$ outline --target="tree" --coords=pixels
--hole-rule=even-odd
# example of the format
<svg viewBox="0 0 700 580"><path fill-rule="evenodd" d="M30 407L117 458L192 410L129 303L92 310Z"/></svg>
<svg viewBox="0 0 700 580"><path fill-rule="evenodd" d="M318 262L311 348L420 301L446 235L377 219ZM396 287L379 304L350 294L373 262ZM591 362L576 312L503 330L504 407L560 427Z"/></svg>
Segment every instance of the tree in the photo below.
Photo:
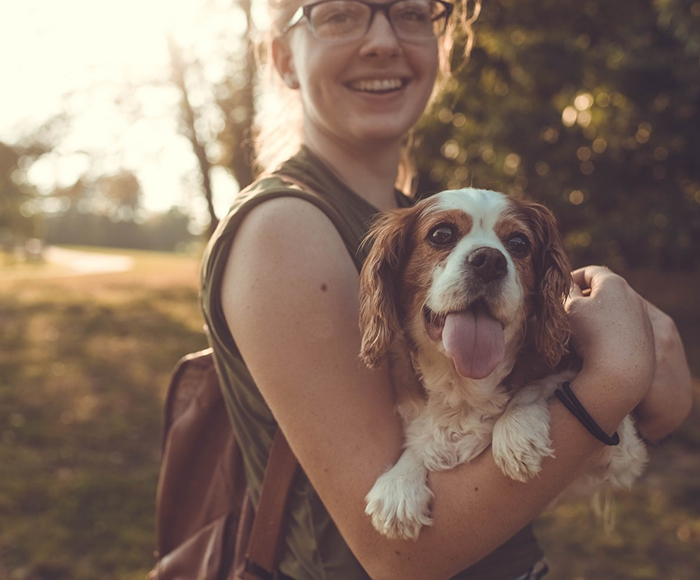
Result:
<svg viewBox="0 0 700 580"><path fill-rule="evenodd" d="M468 185L504 190L516 196L527 195L545 202L556 212L575 262L604 261L615 267L650 265L689 267L699 261L700 227L700 145L696 137L700 128L700 66L698 48L697 3L681 0L661 0L655 3L622 0L612 3L598 0L546 2L503 0L486 3L476 30L476 44L470 62L441 95L422 130L420 187L425 191Z"/></svg>
<svg viewBox="0 0 700 580"><path fill-rule="evenodd" d="M26 166L23 162L23 154L21 149L0 142L0 242L13 244L19 240L24 240L36 236L37 225L36 216L28 209L28 203L36 196L36 191L26 180L25 170Z"/></svg>
<svg viewBox="0 0 700 580"><path fill-rule="evenodd" d="M115 173L99 176L92 187L92 203L99 206L99 211L108 215L114 219L125 221L133 219L140 204L142 189L137 176L129 170L121 169Z"/></svg>
<svg viewBox="0 0 700 580"><path fill-rule="evenodd" d="M253 165L254 151L252 137L255 110L254 87L258 69L255 56L254 38L256 31L251 15L251 0L237 0L236 4L245 19L246 26L243 38L244 51L240 59L233 63L233 69L216 88L216 96L217 104L224 113L225 124L217 136L223 152L222 163L229 168L241 188L245 188L257 177Z"/></svg>
<svg viewBox="0 0 700 580"><path fill-rule="evenodd" d="M188 66L183 59L181 50L172 37L168 37L168 45L171 61L171 79L180 91L181 99L181 106L180 129L183 134L190 142L198 163L200 173L202 190L205 198L210 218L209 230L211 234L218 224L218 220L213 203L213 193L211 179L212 164L207 156L206 143L199 133L197 126L200 120L192 104L186 79ZM190 64L188 68L194 68L196 64Z"/></svg>
<svg viewBox="0 0 700 580"><path fill-rule="evenodd" d="M60 114L52 117L25 135L17 143L0 143L0 243L10 245L25 241L31 237L43 237L41 197L28 177L28 172L36 161L53 150L64 136L68 121L65 115Z"/></svg>
<svg viewBox="0 0 700 580"><path fill-rule="evenodd" d="M203 64L193 55L186 59L184 51L171 36L168 40L171 63L171 80L180 93L180 126L182 134L189 140L198 163L202 188L210 218L209 233L213 231L218 222L213 202L212 171L215 166L224 167L231 173L241 189L252 183L255 177L253 161L252 127L255 109L254 94L254 82L257 72L253 41L254 31L250 0L235 0L226 10L236 13L245 23L245 29L235 44L235 50L217 55L219 61L225 63L225 74L216 80L207 79ZM193 101L192 92L202 93L202 88L207 94L207 101L197 106ZM228 44L222 41L219 46L223 48Z"/></svg>

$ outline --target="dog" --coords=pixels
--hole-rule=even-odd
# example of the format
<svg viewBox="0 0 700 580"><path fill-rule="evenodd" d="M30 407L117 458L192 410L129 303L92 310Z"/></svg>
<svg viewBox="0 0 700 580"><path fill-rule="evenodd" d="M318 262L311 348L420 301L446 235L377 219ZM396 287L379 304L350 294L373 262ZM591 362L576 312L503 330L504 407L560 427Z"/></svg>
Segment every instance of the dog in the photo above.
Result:
<svg viewBox="0 0 700 580"><path fill-rule="evenodd" d="M366 497L366 510L376 530L389 538L416 539L422 526L431 525L430 508L432 493L427 484L427 472L445 470L475 458L490 445L496 464L508 477L524 483L539 473L543 457L554 456L549 433L548 402L559 385L574 378L578 372L567 347L571 333L563 304L571 285L570 267L553 214L543 205L510 198L496 191L469 189L443 191L408 208L383 213L367 237L373 243L360 275L360 328L362 333L361 360L372 369L389 360L398 412L403 422L405 434L404 450L396 464L379 478ZM629 487L641 473L648 457L629 416L619 428L620 444L608 450L603 466L590 476L590 483L609 482L613 487Z"/></svg>

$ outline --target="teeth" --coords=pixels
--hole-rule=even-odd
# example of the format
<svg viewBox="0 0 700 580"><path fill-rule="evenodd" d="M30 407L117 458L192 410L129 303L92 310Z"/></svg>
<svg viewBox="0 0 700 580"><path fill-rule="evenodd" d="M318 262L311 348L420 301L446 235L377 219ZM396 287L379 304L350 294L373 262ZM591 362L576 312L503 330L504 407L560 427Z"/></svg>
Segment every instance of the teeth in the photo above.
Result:
<svg viewBox="0 0 700 580"><path fill-rule="evenodd" d="M440 314L436 313L431 310L425 305L423 311L425 317L428 322L436 326L440 327L444 326L446 320L447 314Z"/></svg>
<svg viewBox="0 0 700 580"><path fill-rule="evenodd" d="M399 79L376 79L374 80L360 80L351 82L349 86L355 90L373 92L380 92L399 89L403 86L403 82Z"/></svg>

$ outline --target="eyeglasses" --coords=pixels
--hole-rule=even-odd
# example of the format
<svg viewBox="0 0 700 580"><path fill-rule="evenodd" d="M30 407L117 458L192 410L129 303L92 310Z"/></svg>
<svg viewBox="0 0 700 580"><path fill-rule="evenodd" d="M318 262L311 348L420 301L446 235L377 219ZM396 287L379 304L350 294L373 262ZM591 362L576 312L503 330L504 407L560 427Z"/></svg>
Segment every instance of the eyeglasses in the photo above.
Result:
<svg viewBox="0 0 700 580"><path fill-rule="evenodd" d="M323 41L346 42L357 40L368 32L377 12L383 12L397 37L406 40L418 40L438 37L445 31L449 17L454 9L453 4L440 0L397 0L385 3L370 3L357 0L323 0L300 7L282 30L283 35L306 17L309 29L316 38Z"/></svg>

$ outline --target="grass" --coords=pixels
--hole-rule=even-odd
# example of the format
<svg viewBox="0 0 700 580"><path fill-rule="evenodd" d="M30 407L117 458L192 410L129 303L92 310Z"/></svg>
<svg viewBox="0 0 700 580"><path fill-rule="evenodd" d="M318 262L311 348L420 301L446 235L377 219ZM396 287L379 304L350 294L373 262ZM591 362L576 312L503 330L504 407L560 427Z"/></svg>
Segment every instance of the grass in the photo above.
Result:
<svg viewBox="0 0 700 580"><path fill-rule="evenodd" d="M134 258L135 268L129 273L72 277L67 269L38 265L0 266L0 580L142 580L154 562L154 500L158 473L162 403L169 373L179 356L206 346L197 300L198 259L170 254L118 251ZM536 525L554 569L547 580L695 579L700 568L700 425L697 411L669 445L652 450L652 464L641 483L629 494L617 494L613 503L617 522L610 532L593 512L588 499L567 498L546 512ZM700 374L700 306L696 298L700 275L641 272L629 274L633 285L677 318L697 378Z"/></svg>
<svg viewBox="0 0 700 580"><path fill-rule="evenodd" d="M183 354L206 346L197 300L198 260L174 255L129 252L135 259L135 271L121 274L73 277L48 277L41 266L28 267L11 277L0 276L0 502L0 578L27 579L143 579L153 562L154 537L153 512L159 462L162 403L168 376L176 360Z"/></svg>

